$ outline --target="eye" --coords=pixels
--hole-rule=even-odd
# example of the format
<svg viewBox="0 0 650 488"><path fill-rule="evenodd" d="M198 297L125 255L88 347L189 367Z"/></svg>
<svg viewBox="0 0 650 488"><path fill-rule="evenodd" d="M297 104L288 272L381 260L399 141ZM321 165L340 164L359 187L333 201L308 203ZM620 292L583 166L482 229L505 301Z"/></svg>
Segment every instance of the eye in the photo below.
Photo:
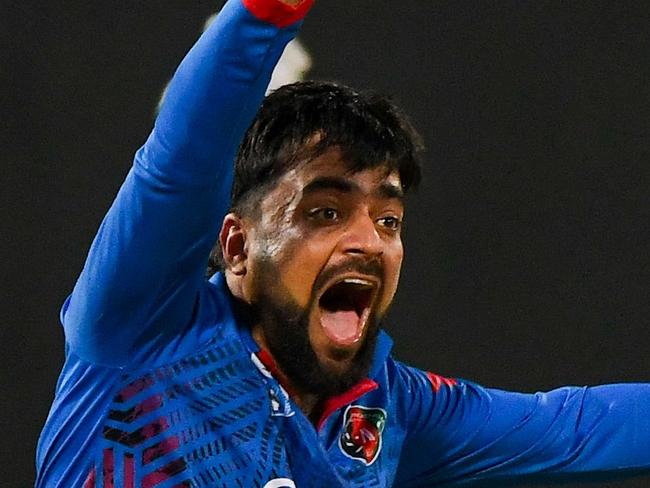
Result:
<svg viewBox="0 0 650 488"><path fill-rule="evenodd" d="M398 217L393 216L381 217L377 222L383 227L392 231L396 231L400 230L402 222Z"/></svg>
<svg viewBox="0 0 650 488"><path fill-rule="evenodd" d="M339 211L333 208L326 207L324 208L320 208L314 209L309 212L309 217L313 219L318 220L325 222L333 222L337 221L340 217Z"/></svg>

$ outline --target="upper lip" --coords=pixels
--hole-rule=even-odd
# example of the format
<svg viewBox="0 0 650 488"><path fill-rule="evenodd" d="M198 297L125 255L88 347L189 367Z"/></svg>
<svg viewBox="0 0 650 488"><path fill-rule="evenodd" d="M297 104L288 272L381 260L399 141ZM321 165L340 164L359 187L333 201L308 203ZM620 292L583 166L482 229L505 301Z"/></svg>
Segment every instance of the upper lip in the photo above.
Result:
<svg viewBox="0 0 650 488"><path fill-rule="evenodd" d="M322 298L323 294L333 286L346 281L347 280L355 280L359 284L368 285L372 290L372 297L370 303L374 303L375 298L380 285L380 280L375 276L358 273L345 273L345 274L337 276L326 283L319 294L318 299Z"/></svg>

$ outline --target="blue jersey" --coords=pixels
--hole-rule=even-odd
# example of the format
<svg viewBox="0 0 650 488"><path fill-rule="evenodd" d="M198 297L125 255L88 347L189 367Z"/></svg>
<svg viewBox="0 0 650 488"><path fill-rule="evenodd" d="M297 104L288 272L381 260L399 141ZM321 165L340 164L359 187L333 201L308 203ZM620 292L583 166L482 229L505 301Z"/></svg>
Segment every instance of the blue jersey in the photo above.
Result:
<svg viewBox="0 0 650 488"><path fill-rule="evenodd" d="M630 473L650 468L650 385L615 385L590 388L567 387L546 393L522 394L483 388L468 381L446 379L402 364L390 357L391 340L381 332L369 375L342 395L326 400L321 418L315 425L305 416L276 379L274 361L253 342L248 328L238 321L232 309L232 298L222 274L204 280L207 259L228 205L233 160L239 144L264 95L273 67L311 4L310 0L293 9L275 0L231 0L181 64L172 81L150 137L136 155L134 164L97 234L80 277L61 314L66 340L66 359L37 451L38 487L263 487L267 488L429 486L477 481L501 483L508 479Z"/></svg>

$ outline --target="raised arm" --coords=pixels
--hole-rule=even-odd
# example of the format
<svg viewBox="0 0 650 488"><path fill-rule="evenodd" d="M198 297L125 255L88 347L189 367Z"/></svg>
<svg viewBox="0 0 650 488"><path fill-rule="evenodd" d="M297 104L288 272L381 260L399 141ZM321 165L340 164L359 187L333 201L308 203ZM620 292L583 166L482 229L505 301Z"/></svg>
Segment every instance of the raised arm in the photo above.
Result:
<svg viewBox="0 0 650 488"><path fill-rule="evenodd" d="M479 486L503 486L509 481L543 481L596 480L622 476L650 470L650 384L623 384L594 387L564 387L547 393L523 394L483 388L472 383L441 380L405 366L400 373L410 388L408 406L411 422L401 459L396 487L427 486L431 483L452 484L476 481Z"/></svg>
<svg viewBox="0 0 650 488"><path fill-rule="evenodd" d="M66 339L71 351L86 360L120 367L132 360L135 346L160 347L187 327L198 304L208 255L216 239L222 217L228 206L233 160L240 141L261 102L273 69L285 46L292 38L313 0L229 0L217 18L182 61L169 86L153 131L144 145L136 154L133 166L99 229L82 272L62 311Z"/></svg>

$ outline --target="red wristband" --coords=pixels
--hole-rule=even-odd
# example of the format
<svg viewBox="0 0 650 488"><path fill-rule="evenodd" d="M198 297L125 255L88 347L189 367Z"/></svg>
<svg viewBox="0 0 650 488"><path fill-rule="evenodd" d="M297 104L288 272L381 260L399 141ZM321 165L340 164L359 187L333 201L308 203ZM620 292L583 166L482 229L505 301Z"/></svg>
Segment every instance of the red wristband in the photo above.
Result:
<svg viewBox="0 0 650 488"><path fill-rule="evenodd" d="M298 21L303 19L314 3L314 0L303 0L301 3L294 7L277 0L242 0L245 7L257 18L266 22L271 23L280 28L286 27Z"/></svg>

